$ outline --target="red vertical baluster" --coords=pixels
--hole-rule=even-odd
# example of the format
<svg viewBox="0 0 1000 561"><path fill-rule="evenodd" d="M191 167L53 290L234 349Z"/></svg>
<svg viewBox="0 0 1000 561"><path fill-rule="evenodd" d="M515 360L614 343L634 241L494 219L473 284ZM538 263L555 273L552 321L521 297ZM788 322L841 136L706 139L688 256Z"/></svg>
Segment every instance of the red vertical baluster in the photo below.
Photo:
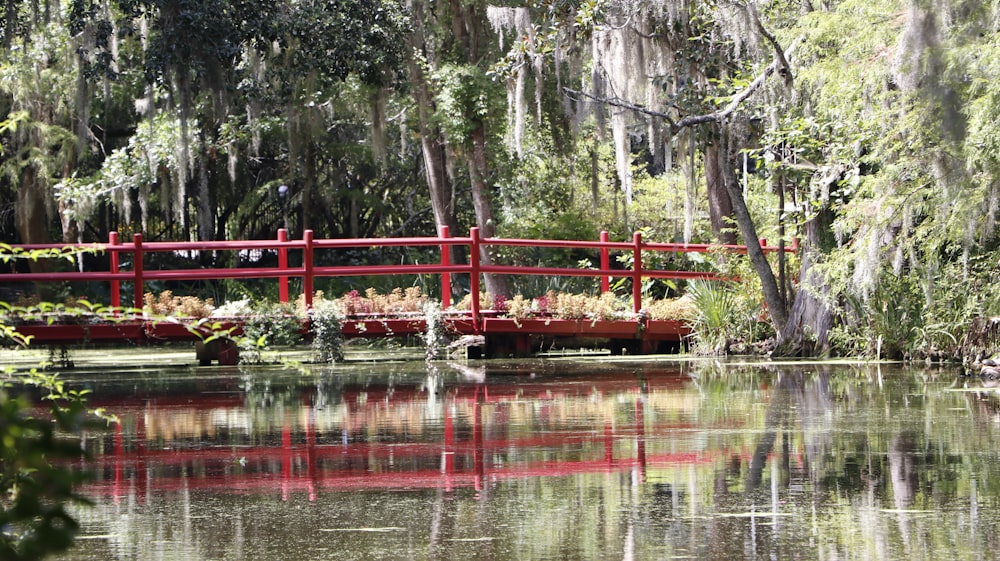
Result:
<svg viewBox="0 0 1000 561"><path fill-rule="evenodd" d="M288 276L279 276L279 301L282 303L287 303L289 298L289 289ZM283 271L288 269L288 251L286 247L279 247L278 252L278 268ZM280 228L277 233L277 239L280 244L285 244L288 240L288 231L284 228Z"/></svg>
<svg viewBox="0 0 1000 561"><path fill-rule="evenodd" d="M303 291L306 310L312 309L314 288L314 258L313 233L312 229L303 231L303 239L305 243L303 262L304 266Z"/></svg>
<svg viewBox="0 0 1000 561"><path fill-rule="evenodd" d="M143 307L144 286L143 277L143 254L142 247L143 237L141 233L136 233L133 238L134 250L134 263L133 267L134 285L134 307L140 311Z"/></svg>
<svg viewBox="0 0 1000 561"><path fill-rule="evenodd" d="M451 306L451 276L449 272L443 272L441 276L441 303L443 310ZM450 266L451 262L450 255L451 245L441 245L441 266ZM439 238L450 238L450 229L446 224L439 226Z"/></svg>
<svg viewBox="0 0 1000 561"><path fill-rule="evenodd" d="M633 276L633 304L634 312L638 314L641 309L642 304L641 299L642 271L642 258L641 254L642 236L640 232L635 232L633 236L633 249L634 253Z"/></svg>
<svg viewBox="0 0 1000 561"><path fill-rule="evenodd" d="M455 447L454 424L452 416L452 405L449 403L444 403L444 450L442 454L442 471L445 475L446 491L452 491L452 477L455 472Z"/></svg>
<svg viewBox="0 0 1000 561"><path fill-rule="evenodd" d="M470 256L471 274L470 283L472 320L474 325L474 330L477 334L481 331L480 306L479 298L480 290L480 232L478 227L472 227L470 230Z"/></svg>
<svg viewBox="0 0 1000 561"><path fill-rule="evenodd" d="M120 244L118 231L109 232L110 260L110 271L113 275L119 273L120 259L119 253L115 247ZM120 281L117 279L112 279L110 288L111 292L111 304L112 308L118 308L121 306L120 291Z"/></svg>
<svg viewBox="0 0 1000 561"><path fill-rule="evenodd" d="M600 268L603 270L608 270L610 266L609 248L605 245L600 248ZM610 289L610 277L606 275L601 275L601 293L607 293ZM603 244L607 244L610 240L608 231L601 231L599 240Z"/></svg>

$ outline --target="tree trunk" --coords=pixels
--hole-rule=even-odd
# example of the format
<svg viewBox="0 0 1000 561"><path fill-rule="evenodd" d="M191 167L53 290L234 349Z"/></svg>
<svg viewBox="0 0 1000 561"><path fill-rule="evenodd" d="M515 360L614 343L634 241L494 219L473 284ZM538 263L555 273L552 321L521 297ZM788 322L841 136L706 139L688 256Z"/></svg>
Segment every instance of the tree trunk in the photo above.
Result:
<svg viewBox="0 0 1000 561"><path fill-rule="evenodd" d="M737 224L746 244L748 257L754 269L761 281L763 296L779 342L783 342L783 336L788 316L780 295L778 284L767 258L761 248L753 220L749 213L741 188L734 171L736 152L730 144L728 125L724 124L720 138L720 149L724 157L723 173L725 186L731 199Z"/></svg>
<svg viewBox="0 0 1000 561"><path fill-rule="evenodd" d="M416 56L411 55L407 61L412 90L416 104L418 125L425 176L428 186L432 211L437 225L447 225L454 236L459 233L459 227L455 213L452 183L448 177L446 151L442 133L433 122L434 100L424 72L423 62L417 60ZM410 38L410 53L425 53L425 40L423 26L424 6L422 1L418 0L411 4L413 28ZM465 256L458 246L451 246L451 259L453 263L465 263Z"/></svg>
<svg viewBox="0 0 1000 561"><path fill-rule="evenodd" d="M33 166L29 165L21 169L21 179L15 206L15 226L23 244L44 244L50 242L47 226L48 222L46 207L46 199L43 187L36 181L37 171ZM32 272L44 272L48 270L46 260L29 260L29 267Z"/></svg>
<svg viewBox="0 0 1000 561"><path fill-rule="evenodd" d="M209 185L209 174L208 155L204 140L206 133L202 131L200 151L198 162L198 169L197 192L198 197L197 206L198 241L212 240L215 232L214 225L213 208Z"/></svg>
<svg viewBox="0 0 1000 561"><path fill-rule="evenodd" d="M712 142L705 146L703 154L707 192L711 225L714 236L719 243L732 245L736 243L736 233L732 227L731 221L733 217L733 203L726 187L726 180L722 170L726 162L725 155L720 152L718 143Z"/></svg>
<svg viewBox="0 0 1000 561"><path fill-rule="evenodd" d="M316 170L314 148L311 136L305 139L303 149L304 151L303 158L301 208L301 225L303 232L313 228L312 223L313 216L312 212L313 206L313 200L315 196L315 184ZM305 125L304 129L310 126Z"/></svg>
<svg viewBox="0 0 1000 561"><path fill-rule="evenodd" d="M781 335L782 343L774 353L781 356L813 356L826 354L829 350L829 332L833 324L833 313L823 302L823 298L829 293L829 287L822 274L813 269L827 249L832 246L830 231L833 215L829 208L825 207L806 223L800 272L800 287L796 293L786 325Z"/></svg>
<svg viewBox="0 0 1000 561"><path fill-rule="evenodd" d="M469 162L469 170L471 181L473 202L478 226L482 237L487 238L495 237L496 230L489 193L489 188L486 183L487 165L485 134L484 126L480 124L472 133L471 138L473 149L473 155ZM504 275L485 274L485 281L486 290L495 297L500 297L505 300L510 298L510 288ZM480 259L483 264L490 265L496 262L489 247L480 246Z"/></svg>
<svg viewBox="0 0 1000 561"><path fill-rule="evenodd" d="M6 0L5 5L5 17L3 43L5 50L9 50L12 46L15 33L17 17L18 4L17 0Z"/></svg>
<svg viewBox="0 0 1000 561"><path fill-rule="evenodd" d="M421 151L424 163L424 171L430 194L431 205L436 224L441 225L447 225L453 232L457 233L459 229L454 209L451 183L448 179L446 171L446 159L445 148L441 140L441 136L436 127L431 124L430 110L424 104L429 102L429 95L426 91L426 86L422 83L414 89L424 89L423 93L415 92L417 96L418 112L421 141Z"/></svg>
<svg viewBox="0 0 1000 561"><path fill-rule="evenodd" d="M592 209L595 216L597 215L600 203L600 172L598 146L596 140L589 150L590 160L590 181L592 205Z"/></svg>

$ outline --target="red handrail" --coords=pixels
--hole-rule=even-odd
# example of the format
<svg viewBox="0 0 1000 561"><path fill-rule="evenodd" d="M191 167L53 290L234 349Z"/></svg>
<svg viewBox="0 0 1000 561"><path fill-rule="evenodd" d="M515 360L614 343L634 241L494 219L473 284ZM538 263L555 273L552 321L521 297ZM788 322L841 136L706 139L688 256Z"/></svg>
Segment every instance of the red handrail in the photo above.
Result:
<svg viewBox="0 0 1000 561"><path fill-rule="evenodd" d="M12 246L23 250L77 248L110 252L109 271L0 274L0 282L43 282L92 281L111 282L111 306L120 307L120 282L133 282L133 304L138 309L142 308L146 280L206 280L224 278L277 278L279 285L279 299L283 304L289 301L289 277L302 277L304 304L312 307L315 277L382 275L441 274L441 301L444 308L451 305L452 274L470 274L470 293L479 295L481 274L516 275L583 276L600 278L602 293L609 291L611 277L630 277L633 281L633 312L641 311L641 282L646 278L727 280L712 272L645 269L641 252L701 253L719 251L746 254L746 246L644 242L641 233L636 232L630 242L612 242L607 231L600 232L599 240L540 240L501 238L481 238L479 228L471 227L469 237L451 237L448 226L440 226L437 237L314 239L312 230L305 230L302 240L289 240L285 229L279 229L275 240L170 242L145 242L141 233L134 234L132 243L122 243L117 232L110 233L107 244L37 244ZM246 250L275 250L278 255L278 267L146 270L144 266L145 253L179 251L242 251ZM585 269L574 268L496 265L482 264L480 252L488 246L537 247L572 249L595 249L599 251L600 267ZM315 266L315 253L319 248L388 247L437 247L440 251L440 264L341 266ZM610 251L633 252L632 270L611 269ZM458 244L469 247L469 265L451 264L450 249ZM788 246L766 246L766 240L758 240L765 252L798 251L798 239ZM471 298L472 323L478 330L481 326L481 304L478 298ZM120 268L120 253L133 253L133 270L122 272ZM288 254L291 250L302 251L302 267L289 267Z"/></svg>

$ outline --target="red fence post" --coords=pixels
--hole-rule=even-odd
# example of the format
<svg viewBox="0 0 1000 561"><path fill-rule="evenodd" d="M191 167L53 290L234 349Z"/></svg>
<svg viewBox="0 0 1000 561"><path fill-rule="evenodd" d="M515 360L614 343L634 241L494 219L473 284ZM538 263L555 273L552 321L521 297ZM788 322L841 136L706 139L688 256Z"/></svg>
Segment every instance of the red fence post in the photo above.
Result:
<svg viewBox="0 0 1000 561"><path fill-rule="evenodd" d="M602 246L600 249L600 268L607 271L610 267L610 263L609 250L607 246ZM610 289L610 277L606 275L601 275L601 293L607 293ZM599 239L602 244L608 243L610 239L608 231L601 231L600 234Z"/></svg>
<svg viewBox="0 0 1000 561"><path fill-rule="evenodd" d="M633 266L633 305L634 313L638 314L641 309L642 261L641 249L642 243L642 235L640 231L633 234L633 249L634 253Z"/></svg>
<svg viewBox="0 0 1000 561"><path fill-rule="evenodd" d="M141 310L143 307L144 287L143 278L143 254L142 247L143 237L141 233L137 233L133 235L134 253L134 262L133 266L134 286L134 308Z"/></svg>
<svg viewBox="0 0 1000 561"><path fill-rule="evenodd" d="M284 304L289 302L289 291L288 276L279 276L279 302ZM288 250L284 247L279 247L278 252L278 266L280 270L286 270L288 267ZM277 239L280 244L285 244L288 240L288 232L286 228L282 228L277 230Z"/></svg>
<svg viewBox="0 0 1000 561"><path fill-rule="evenodd" d="M113 275L118 273L120 264L119 253L114 246L119 246L119 234L115 230L109 233L109 246L112 246L110 250L110 271ZM120 293L120 281L117 279L112 279L110 288L111 294L111 307L118 308L121 306Z"/></svg>
<svg viewBox="0 0 1000 561"><path fill-rule="evenodd" d="M474 328L475 333L479 333L481 329L479 296L480 292L480 232L478 227L472 227L470 230L470 254L469 258L471 267L470 276L471 309Z"/></svg>
<svg viewBox="0 0 1000 561"><path fill-rule="evenodd" d="M303 238L305 245L303 259L304 267L303 292L306 311L311 310L313 302L314 280L313 231L310 229L303 231Z"/></svg>
<svg viewBox="0 0 1000 561"><path fill-rule="evenodd" d="M441 275L441 304L443 310L451 306L451 276L449 272L443 272ZM450 257L451 245L441 245L441 266L450 266L451 262ZM450 238L450 228L446 225L439 225L439 238Z"/></svg>

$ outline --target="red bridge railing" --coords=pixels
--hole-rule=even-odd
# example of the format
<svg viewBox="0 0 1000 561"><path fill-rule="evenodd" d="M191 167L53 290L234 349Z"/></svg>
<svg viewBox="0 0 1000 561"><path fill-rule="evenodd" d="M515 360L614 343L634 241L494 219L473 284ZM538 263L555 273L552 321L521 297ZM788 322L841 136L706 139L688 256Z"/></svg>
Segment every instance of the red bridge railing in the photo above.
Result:
<svg viewBox="0 0 1000 561"><path fill-rule="evenodd" d="M414 275L440 275L442 307L450 307L451 279L454 274L470 274L470 293L479 294L482 274L599 277L602 293L610 290L610 278L633 278L633 310L637 313L642 308L641 283L642 278L727 280L712 272L651 269L643 266L642 252L699 253L718 251L746 253L746 246L734 245L661 243L646 243L637 231L630 242L611 242L607 232L601 232L600 239L591 241L482 238L477 227L470 228L469 237L452 237L447 226L441 226L437 237L342 239L315 239L311 230L306 230L301 240L289 240L286 229L279 229L276 240L169 242L145 242L141 233L134 234L131 242L122 242L117 232L110 232L108 244L56 244L11 246L24 251L73 248L109 252L110 264L109 271L84 271L0 274L0 283L97 281L111 283L111 307L121 307L121 283L131 283L133 287L133 307L142 309L146 282L161 281L276 278L279 285L279 299L283 304L289 302L289 278L302 277L302 293L307 306L312 306L315 278L338 276ZM156 252L183 252L250 251L277 251L278 265L273 267L148 270L144 268L144 255ZM598 250L600 268L583 268L489 265L481 262L480 247L495 246ZM389 247L439 247L440 261L436 264L417 264L318 266L314 262L317 250L342 248ZM615 251L632 253L632 269L612 269L609 256ZM469 264L451 264L450 248L454 246L467 246ZM798 250L797 241L788 246L766 246L766 240L759 240L765 252ZM301 266L289 266L289 251L302 251ZM480 299L472 298L472 316L477 325L480 317ZM122 253L132 255L132 270L121 271Z"/></svg>

